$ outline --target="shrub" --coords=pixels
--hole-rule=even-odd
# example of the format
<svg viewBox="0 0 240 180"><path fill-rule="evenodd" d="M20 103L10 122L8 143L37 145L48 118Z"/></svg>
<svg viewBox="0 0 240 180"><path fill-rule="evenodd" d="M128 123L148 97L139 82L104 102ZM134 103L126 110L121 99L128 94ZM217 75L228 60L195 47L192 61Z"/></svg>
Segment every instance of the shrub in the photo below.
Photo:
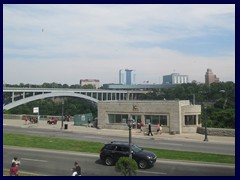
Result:
<svg viewBox="0 0 240 180"><path fill-rule="evenodd" d="M136 161L128 157L121 157L117 162L115 167L116 169L116 171L120 171L122 175L123 174L125 176L130 175L128 176L135 175L136 175L136 171L138 168Z"/></svg>

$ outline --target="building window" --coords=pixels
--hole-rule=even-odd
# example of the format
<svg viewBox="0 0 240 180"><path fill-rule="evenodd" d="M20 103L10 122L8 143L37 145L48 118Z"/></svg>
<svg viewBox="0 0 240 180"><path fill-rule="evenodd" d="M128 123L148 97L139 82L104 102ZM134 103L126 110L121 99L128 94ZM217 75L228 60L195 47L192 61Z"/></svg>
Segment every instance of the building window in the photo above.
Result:
<svg viewBox="0 0 240 180"><path fill-rule="evenodd" d="M152 116L151 119L151 123L154 124L158 124L159 122L159 116Z"/></svg>
<svg viewBox="0 0 240 180"><path fill-rule="evenodd" d="M149 122L154 125L157 125L159 123L162 125L167 126L167 116L165 115L145 115L145 124L148 124Z"/></svg>
<svg viewBox="0 0 240 180"><path fill-rule="evenodd" d="M185 125L196 125L196 115L185 115Z"/></svg>
<svg viewBox="0 0 240 180"><path fill-rule="evenodd" d="M160 124L166 126L167 126L167 116L165 115L161 115L160 118Z"/></svg>
<svg viewBox="0 0 240 180"><path fill-rule="evenodd" d="M108 118L109 123L121 123L126 122L127 118L128 120L128 115L126 114L110 114L109 113Z"/></svg>

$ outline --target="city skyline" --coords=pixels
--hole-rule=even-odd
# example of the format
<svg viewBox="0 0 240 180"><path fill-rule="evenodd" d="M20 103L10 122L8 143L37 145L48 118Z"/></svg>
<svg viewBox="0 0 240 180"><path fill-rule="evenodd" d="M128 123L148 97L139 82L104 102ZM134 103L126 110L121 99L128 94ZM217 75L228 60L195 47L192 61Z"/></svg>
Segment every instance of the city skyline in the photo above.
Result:
<svg viewBox="0 0 240 180"><path fill-rule="evenodd" d="M78 4L74 5L47 5L41 4L31 5L17 4L19 5L3 4L3 81L8 84L16 84L23 83L38 84L55 82L65 84L79 84L79 79L99 79L101 84L108 83L118 83L118 75L119 69L134 69L136 73L136 85L147 81L151 83L161 84L163 76L174 73L187 74L190 82L194 80L204 83L206 70L210 68L219 77L220 81L235 81L235 4L229 4L181 4L144 4L132 5L128 4L110 5L99 4L95 5Z"/></svg>

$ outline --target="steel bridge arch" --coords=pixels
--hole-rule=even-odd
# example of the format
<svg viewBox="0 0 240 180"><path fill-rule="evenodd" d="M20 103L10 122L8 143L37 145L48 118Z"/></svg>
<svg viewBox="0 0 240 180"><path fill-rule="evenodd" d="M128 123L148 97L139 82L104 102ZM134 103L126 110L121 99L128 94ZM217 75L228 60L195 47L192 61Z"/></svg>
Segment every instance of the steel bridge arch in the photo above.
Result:
<svg viewBox="0 0 240 180"><path fill-rule="evenodd" d="M3 105L3 109L8 110L23 104L37 100L46 98L55 97L74 97L86 99L92 101L96 103L98 103L99 100L96 99L89 96L83 94L77 93L71 92L73 93L65 92L51 92L53 93L48 93L35 95L30 97L24 98L20 100L15 101L4 106Z"/></svg>

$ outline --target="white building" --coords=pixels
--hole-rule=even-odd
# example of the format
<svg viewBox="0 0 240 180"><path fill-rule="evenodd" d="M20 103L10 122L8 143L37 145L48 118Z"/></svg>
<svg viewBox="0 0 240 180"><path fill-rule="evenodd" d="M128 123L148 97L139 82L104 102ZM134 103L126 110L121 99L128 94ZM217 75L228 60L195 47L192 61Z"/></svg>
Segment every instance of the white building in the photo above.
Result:
<svg viewBox="0 0 240 180"><path fill-rule="evenodd" d="M170 75L164 75L163 78L163 84L181 84L188 83L188 75L181 75L178 73L173 73Z"/></svg>

